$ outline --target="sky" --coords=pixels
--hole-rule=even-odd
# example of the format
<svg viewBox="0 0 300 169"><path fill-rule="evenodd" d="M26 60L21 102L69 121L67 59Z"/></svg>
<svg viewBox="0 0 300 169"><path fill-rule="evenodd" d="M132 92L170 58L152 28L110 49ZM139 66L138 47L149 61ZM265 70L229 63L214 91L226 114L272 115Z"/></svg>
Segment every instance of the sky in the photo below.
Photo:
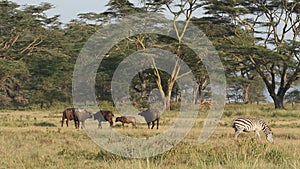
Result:
<svg viewBox="0 0 300 169"><path fill-rule="evenodd" d="M46 12L47 16L51 17L52 16L59 14L60 16L60 20L65 23L66 23L73 19L77 18L77 14L81 13L94 12L99 13L103 12L108 8L104 6L108 3L109 0L42 0L44 1L38 0L10 0L20 5L38 5L44 2L46 2L50 3L54 5L54 9L52 9Z"/></svg>
<svg viewBox="0 0 300 169"><path fill-rule="evenodd" d="M50 3L54 5L54 8L47 11L46 10L47 17L51 17L55 15L60 15L60 21L64 23L68 23L71 20L77 18L77 15L81 13L95 12L98 13L104 12L107 8L105 5L107 4L109 0L42 0L44 1L38 0L9 0L15 2L20 5L38 5L44 2L46 2ZM166 12L165 14L166 18L171 19L173 19L173 15L170 13ZM129 2L131 2L138 6L142 4L137 0L132 0ZM203 11L199 10L195 11L195 16L200 16L201 15Z"/></svg>

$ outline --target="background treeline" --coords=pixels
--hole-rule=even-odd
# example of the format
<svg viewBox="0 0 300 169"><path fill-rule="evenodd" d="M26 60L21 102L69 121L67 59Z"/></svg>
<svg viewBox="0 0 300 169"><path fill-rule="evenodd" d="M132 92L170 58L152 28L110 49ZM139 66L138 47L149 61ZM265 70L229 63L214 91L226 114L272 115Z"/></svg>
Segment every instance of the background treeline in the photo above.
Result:
<svg viewBox="0 0 300 169"><path fill-rule="evenodd" d="M207 0L203 1L191 0L186 1L142 0L138 4L134 4L127 0L109 0L107 12L99 13L88 13L78 14L78 18L63 24L58 16L48 17L45 12L54 7L50 4L44 2L37 6L22 6L10 1L0 1L0 108L28 108L32 107L49 108L58 104L72 104L72 78L74 66L78 55L88 38L105 24L113 23L127 15L139 12L153 12L177 14L186 14L182 20L189 21L200 28L210 39L218 51L223 64L226 70L227 86L227 98L229 102L256 103L266 100L265 95L270 95L274 103L275 108L284 108L284 99L290 102L296 102L300 100L299 91L293 86L297 85L300 74L300 56L299 45L300 20L299 16L300 6L297 1L247 1L243 0L237 1L229 1ZM99 67L96 79L96 95L98 100L111 101L110 82L114 72L120 62L129 55L139 50L153 47L171 51L175 53L181 43L168 37L144 34L126 38L111 49ZM154 71L150 69L139 73L132 80L131 91L131 100L137 105L146 106L150 92L157 86L158 74L162 85L162 90L167 94L170 88L170 75L160 70ZM203 98L209 98L209 79L205 67L193 52L183 45L180 54L176 54L187 63L195 75L197 84L193 93L196 104ZM171 87L170 101L180 102L180 92L175 82ZM196 9L203 12L195 13Z"/></svg>

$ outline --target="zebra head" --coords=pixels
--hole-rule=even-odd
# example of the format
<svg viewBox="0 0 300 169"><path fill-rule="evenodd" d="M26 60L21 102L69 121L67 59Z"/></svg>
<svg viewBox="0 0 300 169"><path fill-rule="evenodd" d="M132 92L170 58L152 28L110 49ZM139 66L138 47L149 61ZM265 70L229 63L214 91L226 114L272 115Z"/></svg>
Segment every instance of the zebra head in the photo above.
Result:
<svg viewBox="0 0 300 169"><path fill-rule="evenodd" d="M270 131L266 133L266 137L267 141L272 142L273 142L273 139L272 132Z"/></svg>

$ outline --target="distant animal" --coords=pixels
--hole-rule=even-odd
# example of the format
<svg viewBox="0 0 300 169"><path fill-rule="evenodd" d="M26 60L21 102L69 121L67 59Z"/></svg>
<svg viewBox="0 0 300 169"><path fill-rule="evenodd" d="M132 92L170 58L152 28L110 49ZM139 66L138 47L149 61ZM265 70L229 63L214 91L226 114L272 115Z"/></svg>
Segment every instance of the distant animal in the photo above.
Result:
<svg viewBox="0 0 300 169"><path fill-rule="evenodd" d="M84 109L75 109L75 116L78 121L78 125L77 128L79 128L80 121L81 123L81 127L84 128L85 128L85 120L89 118L92 118L93 116L94 115L90 112Z"/></svg>
<svg viewBox="0 0 300 169"><path fill-rule="evenodd" d="M153 129L155 125L155 121L157 121L157 129L159 128L160 112L156 109L148 109L145 111L143 111L138 114L138 115L143 116L147 124L149 129L150 129L150 123L152 123L152 125L151 129Z"/></svg>
<svg viewBox="0 0 300 169"><path fill-rule="evenodd" d="M272 142L273 142L272 133L271 128L263 121L259 119L251 118L237 118L233 120L233 127L235 131L235 139L237 139L238 135L243 132L249 132L254 131L256 137L260 137L259 131L261 130L265 133L267 141Z"/></svg>
<svg viewBox="0 0 300 169"><path fill-rule="evenodd" d="M94 114L94 120L98 120L98 128L102 128L101 122L103 121L107 121L109 122L111 127L113 126L113 121L112 117L113 119L114 115L112 112L113 111L106 110L102 110L98 111L98 112Z"/></svg>
<svg viewBox="0 0 300 169"><path fill-rule="evenodd" d="M132 116L120 116L122 117L117 117L115 121L116 122L121 122L123 127L124 127L125 122L126 124L130 124L131 123L133 127L136 127L136 118Z"/></svg>
<svg viewBox="0 0 300 169"><path fill-rule="evenodd" d="M61 124L61 126L62 128L65 120L66 118L66 124L68 128L68 122L72 120L74 120L75 126L75 128L78 128L79 126L79 121L77 117L75 115L75 108L68 108L63 111L63 112Z"/></svg>
<svg viewBox="0 0 300 169"><path fill-rule="evenodd" d="M91 112L88 112L88 111L84 109L74 108L68 108L63 111L63 112L61 124L61 128L62 126L63 128L64 120L67 119L66 122L67 128L68 126L68 121L74 120L75 126L75 128L79 129L80 121L82 124L82 128L84 128L84 122L87 118L91 118L93 117Z"/></svg>

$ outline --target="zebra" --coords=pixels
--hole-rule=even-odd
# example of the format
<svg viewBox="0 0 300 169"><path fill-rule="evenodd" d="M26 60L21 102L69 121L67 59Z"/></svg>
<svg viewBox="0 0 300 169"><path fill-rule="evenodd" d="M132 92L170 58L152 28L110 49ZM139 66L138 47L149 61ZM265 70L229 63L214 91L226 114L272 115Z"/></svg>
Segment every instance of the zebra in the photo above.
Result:
<svg viewBox="0 0 300 169"><path fill-rule="evenodd" d="M234 128L235 132L235 139L237 140L238 135L244 131L245 132L246 132L254 131L256 138L257 136L260 140L260 136L259 131L261 130L265 133L267 141L272 142L273 142L272 133L272 132L269 126L263 121L259 119L251 118L237 118L233 120L233 124L232 127Z"/></svg>

